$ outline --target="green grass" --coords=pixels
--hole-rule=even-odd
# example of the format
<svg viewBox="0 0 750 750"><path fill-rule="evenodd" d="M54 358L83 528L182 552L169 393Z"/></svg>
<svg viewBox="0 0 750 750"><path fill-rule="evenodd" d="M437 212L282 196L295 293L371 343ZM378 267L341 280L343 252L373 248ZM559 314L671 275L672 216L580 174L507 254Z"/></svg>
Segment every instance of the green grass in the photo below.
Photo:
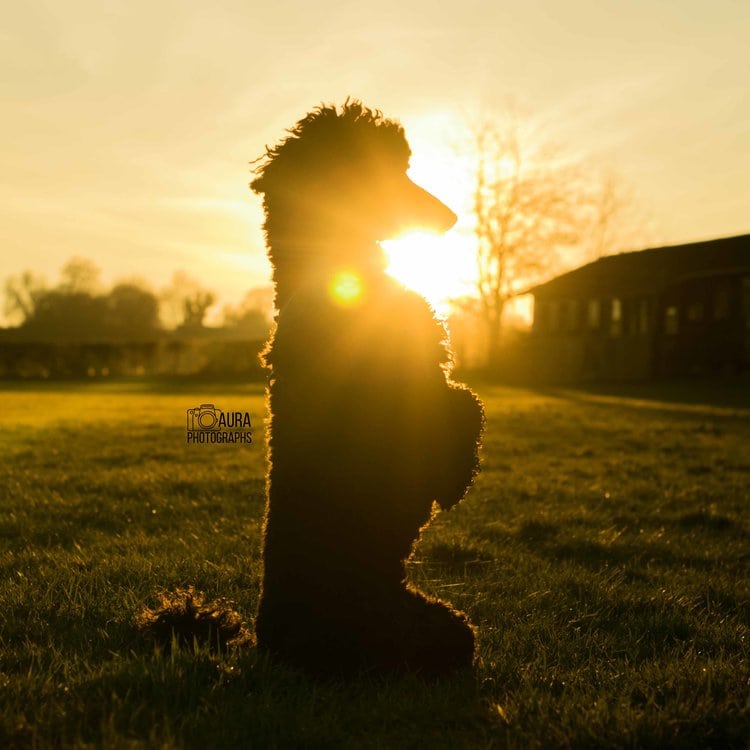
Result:
<svg viewBox="0 0 750 750"><path fill-rule="evenodd" d="M99 385L86 387L26 386L0 391L0 747L164 747L321 748L748 747L750 735L750 410L576 394L483 388L488 424L480 479L460 507L439 516L419 546L409 574L417 585L467 611L479 630L475 676L430 686L413 679L321 686L262 660L253 650L220 656L201 650L161 655L137 635L132 618L158 590L193 584L209 597L228 596L250 622L258 596L264 468L262 392L259 387ZM255 445L187 446L184 438L185 409L208 401L254 415Z"/></svg>

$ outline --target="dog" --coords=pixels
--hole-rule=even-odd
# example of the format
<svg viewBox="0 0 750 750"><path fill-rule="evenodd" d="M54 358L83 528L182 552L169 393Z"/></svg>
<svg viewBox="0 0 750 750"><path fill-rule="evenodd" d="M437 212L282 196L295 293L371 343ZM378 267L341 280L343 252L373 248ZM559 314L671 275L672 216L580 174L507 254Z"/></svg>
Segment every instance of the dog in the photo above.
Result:
<svg viewBox="0 0 750 750"><path fill-rule="evenodd" d="M410 149L401 124L349 98L342 106L321 105L299 120L283 140L256 161L251 188L263 197L265 235L275 288L276 325L263 356L268 372L269 419L267 501L263 538L263 580L255 626L260 650L315 677L347 676L364 672L439 677L472 667L475 634L466 616L440 601L423 595L405 582L405 564L421 531L438 508L451 509L465 494L479 469L479 448L484 419L481 402L471 390L450 380L451 357L446 330L425 300L388 276L381 242L414 227L446 232L457 218L450 209L407 177Z"/></svg>

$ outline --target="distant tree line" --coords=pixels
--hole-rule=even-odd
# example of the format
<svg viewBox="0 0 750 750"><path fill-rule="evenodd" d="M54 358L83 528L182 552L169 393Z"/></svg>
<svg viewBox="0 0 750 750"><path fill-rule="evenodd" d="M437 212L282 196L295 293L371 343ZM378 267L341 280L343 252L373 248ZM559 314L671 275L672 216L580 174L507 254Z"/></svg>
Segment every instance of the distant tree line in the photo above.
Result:
<svg viewBox="0 0 750 750"><path fill-rule="evenodd" d="M148 341L158 338L166 329L188 334L205 334L207 313L217 300L216 295L183 272L175 273L170 284L157 294L143 281L136 279L120 281L107 290L102 289L99 269L89 259L73 258L63 266L58 284L49 288L42 278L29 270L5 280L5 313L7 318L17 323L16 331L22 338L57 342L66 341ZM262 338L268 334L272 316L272 299L270 287L250 290L239 306L224 306L221 329L234 331L239 337Z"/></svg>
<svg viewBox="0 0 750 750"><path fill-rule="evenodd" d="M244 375L263 377L257 355L270 330L272 315L272 291L270 287L251 289L239 305L223 307L220 325L206 326L206 315L216 301L216 295L183 272L175 273L169 285L157 293L141 280L134 279L119 281L106 290L101 283L99 269L89 259L73 258L63 266L58 284L49 287L41 277L29 270L5 280L5 315L17 325L0 330L0 377L90 377L157 374L172 375Z"/></svg>

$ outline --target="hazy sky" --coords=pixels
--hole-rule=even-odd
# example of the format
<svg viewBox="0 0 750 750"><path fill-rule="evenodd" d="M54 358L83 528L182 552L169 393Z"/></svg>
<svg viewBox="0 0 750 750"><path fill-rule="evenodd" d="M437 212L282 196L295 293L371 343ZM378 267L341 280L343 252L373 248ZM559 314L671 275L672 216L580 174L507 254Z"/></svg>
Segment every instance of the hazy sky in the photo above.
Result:
<svg viewBox="0 0 750 750"><path fill-rule="evenodd" d="M618 168L653 218L660 241L678 242L750 231L750 2L746 0L544 0L446 3L408 0L288 2L192 1L27 0L5 4L0 32L2 175L0 182L0 278L29 267L56 281L60 266L72 255L90 256L102 267L106 281L137 274L162 287L177 268L189 272L230 302L269 277L260 234L260 201L248 191L249 163L314 104L353 95L405 123L416 157L441 140L451 142L450 118L490 111L511 96L546 123L549 136Z"/></svg>

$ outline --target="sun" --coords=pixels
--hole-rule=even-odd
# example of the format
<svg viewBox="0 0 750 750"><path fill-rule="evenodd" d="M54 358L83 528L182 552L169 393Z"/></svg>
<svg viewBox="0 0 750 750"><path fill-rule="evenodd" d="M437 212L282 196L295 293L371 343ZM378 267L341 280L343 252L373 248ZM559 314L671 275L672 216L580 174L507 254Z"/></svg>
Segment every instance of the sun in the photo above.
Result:
<svg viewBox="0 0 750 750"><path fill-rule="evenodd" d="M471 163L457 151L450 139L464 127L453 116L446 114L432 114L414 118L405 118L404 124L412 151L409 175L414 182L432 193L452 209L459 217L456 226L444 235L425 232L411 232L398 238L381 243L388 257L388 273L402 283L423 295L440 314L447 314L450 310L449 299L475 294L477 273L476 248L470 212L467 208L471 203L472 188Z"/></svg>
<svg viewBox="0 0 750 750"><path fill-rule="evenodd" d="M424 296L438 312L446 315L449 311L449 300L471 294L475 288L476 265L473 247L466 237L452 232L442 236L426 232L411 232L397 239L386 241L382 243L388 259L387 273L403 284Z"/></svg>

